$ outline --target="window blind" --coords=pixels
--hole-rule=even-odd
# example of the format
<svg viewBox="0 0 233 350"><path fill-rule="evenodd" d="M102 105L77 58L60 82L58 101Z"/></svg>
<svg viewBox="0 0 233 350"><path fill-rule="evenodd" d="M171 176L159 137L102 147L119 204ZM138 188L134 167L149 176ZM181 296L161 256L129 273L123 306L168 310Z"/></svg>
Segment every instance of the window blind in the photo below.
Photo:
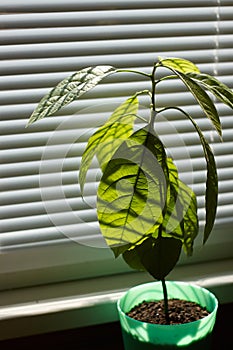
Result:
<svg viewBox="0 0 233 350"><path fill-rule="evenodd" d="M152 0L113 1L71 0L66 1L28 0L0 0L0 60L1 166L1 189L0 280L2 287L56 280L85 277L89 274L102 274L122 271L121 263L106 266L105 262L114 260L107 249L99 249L104 247L96 219L95 204L95 193L100 173L95 163L89 172L85 203L81 197L77 179L81 156L90 133L108 117L113 109L136 91L150 88L144 77L131 74L114 75L106 79L96 88L82 98L52 117L25 128L28 118L42 96L55 84L72 73L85 67L103 64L123 68L140 69L148 73L157 56L181 57L194 61L202 71L214 75L232 88L233 35L233 2L228 0L196 0L192 1ZM194 116L212 145L217 160L219 179L219 206L215 228L204 256L199 255L199 247L195 259L211 259L230 257L232 239L230 233L233 206L232 163L233 119L232 110L217 102L223 129L224 143L220 143L209 123L195 104L194 100L181 83L171 81L159 86L158 106L177 105L185 107L188 112ZM175 111L163 115L158 122L159 133L168 147L182 173L182 178L193 187L198 197L200 223L204 221L204 195L206 170L201 147L191 124ZM149 102L141 98L141 114L146 113L144 106ZM94 269L86 272L87 265L95 264ZM202 244L199 238L197 248Z"/></svg>

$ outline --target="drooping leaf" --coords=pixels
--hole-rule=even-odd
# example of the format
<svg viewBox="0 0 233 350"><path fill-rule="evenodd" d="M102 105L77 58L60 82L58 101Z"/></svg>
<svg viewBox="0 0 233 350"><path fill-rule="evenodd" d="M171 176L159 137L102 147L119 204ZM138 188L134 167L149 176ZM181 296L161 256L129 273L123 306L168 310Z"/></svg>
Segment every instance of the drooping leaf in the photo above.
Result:
<svg viewBox="0 0 233 350"><path fill-rule="evenodd" d="M89 138L87 146L83 154L80 168L79 177L79 181L82 194L86 177L86 173L90 166L94 155L97 155L99 162L100 166L103 169L104 164L108 162L111 158L116 150L124 140L128 138L132 134L133 130L133 123L136 117L138 109L138 100L136 96L132 96L119 106L113 113L104 125L102 126Z"/></svg>
<svg viewBox="0 0 233 350"><path fill-rule="evenodd" d="M166 198L166 178L162 167L157 159L164 161L161 152L166 157L164 149L160 140L144 128L137 131L119 147L113 158L108 164L104 172L98 188L97 199L97 213L102 233L105 238L107 243L112 249L116 257L149 233L150 229L159 225L162 221L162 213Z"/></svg>
<svg viewBox="0 0 233 350"><path fill-rule="evenodd" d="M133 249L127 250L123 255L124 259L130 267L138 269L147 271L156 279L160 280L166 277L170 271L174 268L179 259L182 245L182 243L179 239L163 237L154 238L150 237L143 241L140 245L136 245Z"/></svg>
<svg viewBox="0 0 233 350"><path fill-rule="evenodd" d="M200 83L203 87L211 92L216 97L222 102L232 108L233 108L233 91L227 86L214 77L211 76L206 74L189 73L188 76L198 83Z"/></svg>
<svg viewBox="0 0 233 350"><path fill-rule="evenodd" d="M42 99L39 103L37 107L34 111L29 120L28 125L33 123L38 120L52 115L62 108L64 106L72 102L91 89L99 83L106 76L115 72L115 68L111 66L98 66L92 67L85 68L75 73L62 81L46 95Z"/></svg>
<svg viewBox="0 0 233 350"><path fill-rule="evenodd" d="M179 58L177 62L176 59L168 59L168 61L165 59L159 62L162 66L167 68L171 70L181 79L188 89L192 94L204 112L206 116L210 119L213 125L221 138L222 132L220 120L215 106L211 99L205 91L195 80L190 77L192 72L199 73L198 69L194 64L193 71L192 68L192 63L187 61L187 69L185 64L187 60L184 60L184 64L180 63L179 65ZM195 66L198 70L194 70ZM182 58L180 61L183 62Z"/></svg>
<svg viewBox="0 0 233 350"><path fill-rule="evenodd" d="M210 147L201 130L192 117L186 114L189 118L198 133L203 148L205 159L206 159L207 173L206 190L205 199L206 221L204 231L204 236L203 243L206 242L212 230L214 223L216 215L218 196L218 181L217 170L214 155Z"/></svg>
<svg viewBox="0 0 233 350"><path fill-rule="evenodd" d="M208 95L194 80L190 78L186 75L182 73L177 72L176 74L177 74L187 87L193 95L199 104L206 115L211 121L213 125L221 138L222 132L220 120L216 108L214 104Z"/></svg>
<svg viewBox="0 0 233 350"><path fill-rule="evenodd" d="M185 74L193 72L199 73L200 72L198 67L192 62L188 60L179 58L163 58L159 57L159 61L158 64L169 69L177 71Z"/></svg>

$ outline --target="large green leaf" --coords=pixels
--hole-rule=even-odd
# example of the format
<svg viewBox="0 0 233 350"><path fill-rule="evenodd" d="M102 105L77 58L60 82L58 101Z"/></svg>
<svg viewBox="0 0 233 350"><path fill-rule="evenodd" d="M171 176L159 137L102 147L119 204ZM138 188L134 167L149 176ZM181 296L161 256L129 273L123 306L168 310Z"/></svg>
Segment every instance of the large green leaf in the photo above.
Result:
<svg viewBox="0 0 233 350"><path fill-rule="evenodd" d="M154 278L160 280L166 277L170 271L174 268L179 259L182 245L182 243L179 239L163 237L158 237L157 239L150 237L143 241L140 245L136 245L133 249L128 250L124 252L123 257L127 264L131 267L140 270L145 270L149 272Z"/></svg>
<svg viewBox="0 0 233 350"><path fill-rule="evenodd" d="M202 133L201 129L199 127L190 115L186 114L194 126L199 136L203 149L206 161L207 169L206 193L205 198L206 220L204 231L204 237L203 242L206 242L212 230L214 223L216 215L218 196L218 179L216 165L214 155L207 141Z"/></svg>
<svg viewBox="0 0 233 350"><path fill-rule="evenodd" d="M164 149L160 140L144 128L137 131L127 140L123 143L110 161L105 169L99 185L97 196L97 213L102 233L105 238L108 245L113 249L115 256L117 256L148 234L149 230L153 227L159 226L162 222L162 213L166 198L166 189L167 185L166 176L163 168L157 159L163 163L166 156Z"/></svg>
<svg viewBox="0 0 233 350"><path fill-rule="evenodd" d="M42 98L37 107L34 111L29 120L28 125L38 120L52 115L62 108L64 106L70 103L75 100L98 84L104 77L115 72L115 68L111 66L97 66L95 67L89 67L81 70L75 73L62 81L54 88L47 94Z"/></svg>
<svg viewBox="0 0 233 350"><path fill-rule="evenodd" d="M219 100L227 105L232 108L233 108L233 91L227 86L214 77L211 76L206 74L189 73L188 76L194 80L198 83L200 83L204 88L208 90L216 96Z"/></svg>
<svg viewBox="0 0 233 350"><path fill-rule="evenodd" d="M147 270L154 278L159 279L165 278L170 271L174 268L179 258L182 245L187 255L192 255L194 239L198 233L198 222L196 197L192 190L179 179L177 169L171 158L167 158L167 163L169 171L169 189L167 192L167 203L165 210L162 224L158 227L154 227L154 233L147 238L138 242L123 253L123 258L130 267L139 270Z"/></svg>
<svg viewBox="0 0 233 350"><path fill-rule="evenodd" d="M197 66L192 62L188 60L179 58L163 58L159 57L159 60L158 65L161 65L172 70L186 74L187 73L194 72L198 73L200 72Z"/></svg>
<svg viewBox="0 0 233 350"><path fill-rule="evenodd" d="M87 146L83 154L81 164L79 175L79 180L82 194L83 190L87 171L91 164L93 157L97 154L100 166L103 168L106 163L111 159L114 153L121 143L131 135L133 131L133 123L136 117L138 109L138 100L136 96L133 96L119 106L113 113L104 125L102 126L89 138Z"/></svg>

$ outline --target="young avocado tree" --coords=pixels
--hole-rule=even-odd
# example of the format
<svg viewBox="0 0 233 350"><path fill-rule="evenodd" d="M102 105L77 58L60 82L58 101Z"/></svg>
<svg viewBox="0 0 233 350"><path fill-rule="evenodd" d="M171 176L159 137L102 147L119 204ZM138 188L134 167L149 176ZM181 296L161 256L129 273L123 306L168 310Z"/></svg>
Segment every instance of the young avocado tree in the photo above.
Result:
<svg viewBox="0 0 233 350"><path fill-rule="evenodd" d="M126 72L142 75L150 80L152 87L148 90L138 91L118 107L106 122L90 137L82 158L81 166L79 170L79 183L83 194L86 175L94 156L98 159L102 173L97 192L97 215L101 231L107 243L116 257L122 255L127 264L134 269L146 270L156 279L162 282L164 298L166 322L169 323L167 292L165 278L174 267L178 261L182 248L187 255L192 255L194 241L199 231L197 211L197 205L195 193L185 183L180 180L177 168L156 131L156 117L170 108L180 112L191 122L199 137L206 163L207 171L205 201L206 218L203 234L203 245L207 240L213 227L216 214L218 191L218 181L215 160L211 149L199 126L189 113L177 106L160 108L156 107L156 92L157 86L167 80L179 78L194 97L196 101L212 124L221 139L222 135L221 125L215 105L206 90L223 103L233 108L233 91L214 77L201 73L196 65L187 60L179 58L158 58L152 68L151 75L141 71L117 69L111 66L99 66L85 68L63 80L46 95L41 100L29 120L28 125L41 119L53 115L64 106L77 99L94 87L106 77L113 74ZM138 97L143 94L149 95L150 103L148 120L144 120L143 127L135 129L135 121L140 118ZM157 70L166 68L168 73L157 80Z"/></svg>

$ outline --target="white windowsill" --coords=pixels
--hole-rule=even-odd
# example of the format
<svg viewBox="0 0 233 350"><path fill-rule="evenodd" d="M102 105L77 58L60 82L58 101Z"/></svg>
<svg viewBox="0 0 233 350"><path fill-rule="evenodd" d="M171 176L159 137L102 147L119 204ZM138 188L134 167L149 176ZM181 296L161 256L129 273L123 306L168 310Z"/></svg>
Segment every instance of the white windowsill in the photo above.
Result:
<svg viewBox="0 0 233 350"><path fill-rule="evenodd" d="M0 292L0 340L36 334L69 329L91 325L115 321L118 319L116 309L116 302L124 291L134 285L153 280L145 273L131 272L114 276L102 277L65 283L11 290ZM214 292L221 303L226 303L233 302L233 260L218 261L191 265L185 265L179 266L169 275L169 279L176 280L190 281L207 288Z"/></svg>

